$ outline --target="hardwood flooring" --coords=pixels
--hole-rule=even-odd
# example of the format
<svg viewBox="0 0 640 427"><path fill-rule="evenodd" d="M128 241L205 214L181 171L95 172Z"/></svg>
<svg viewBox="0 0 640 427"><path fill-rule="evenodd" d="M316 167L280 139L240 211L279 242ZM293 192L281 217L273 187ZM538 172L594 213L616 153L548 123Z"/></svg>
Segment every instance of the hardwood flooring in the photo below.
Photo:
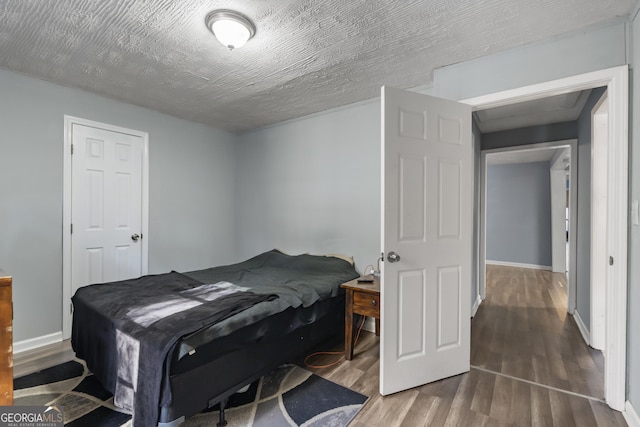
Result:
<svg viewBox="0 0 640 427"><path fill-rule="evenodd" d="M356 347L353 360L328 368L314 370L317 374L372 397L352 423L353 427L380 426L552 426L564 427L627 426L622 414L609 408L604 402L603 358L601 353L590 348L583 341L573 319L566 312L566 285L564 275L539 270L505 267L487 266L487 297L472 320L471 371L467 373L385 397L378 394L379 368L379 340L372 333L365 333ZM314 359L317 364L330 361L331 357Z"/></svg>
<svg viewBox="0 0 640 427"><path fill-rule="evenodd" d="M379 340L374 334L363 331L351 361L343 361L331 367L311 370L323 377L372 397L349 426L356 427L385 426L480 426L563 426L627 426L622 414L609 408L603 401L603 360L601 354L585 345L573 320L566 312L566 288L564 276L544 271L507 267L487 266L487 297L472 321L471 372L384 397L379 395ZM38 360L49 366L71 358L73 354L67 343L34 356L24 353L15 357L14 375L19 376L45 366L40 366ZM312 363L320 365L335 360L336 356L327 355L314 358ZM319 350L341 350L344 344L341 339Z"/></svg>
<svg viewBox="0 0 640 427"><path fill-rule="evenodd" d="M489 265L487 269L487 297L472 322L472 342L471 365L492 371L604 400L604 361L602 353L586 345L572 317L566 312L567 300L565 275L547 271Z"/></svg>
<svg viewBox="0 0 640 427"><path fill-rule="evenodd" d="M73 359L75 355L70 344L70 340L66 340L62 342L44 346L34 350L27 351L14 355L14 378L21 377L68 361Z"/></svg>

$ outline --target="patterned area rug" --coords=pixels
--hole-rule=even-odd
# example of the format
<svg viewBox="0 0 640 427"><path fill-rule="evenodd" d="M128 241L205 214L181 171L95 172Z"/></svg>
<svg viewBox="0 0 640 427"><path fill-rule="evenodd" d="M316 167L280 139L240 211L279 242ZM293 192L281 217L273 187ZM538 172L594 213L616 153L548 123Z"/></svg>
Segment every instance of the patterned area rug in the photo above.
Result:
<svg viewBox="0 0 640 427"><path fill-rule="evenodd" d="M356 415L368 398L363 395L322 378L294 365L283 365L254 383L243 393L237 393L231 397L226 412L229 427L249 426L260 427L303 426L310 427L331 426L336 427L347 426ZM55 405L64 407L65 425L76 427L123 427L131 425L131 416L113 405L113 396L106 391L89 371L81 360L75 360L14 380L14 405ZM186 427L215 426L219 416L217 407L189 418L181 426Z"/></svg>

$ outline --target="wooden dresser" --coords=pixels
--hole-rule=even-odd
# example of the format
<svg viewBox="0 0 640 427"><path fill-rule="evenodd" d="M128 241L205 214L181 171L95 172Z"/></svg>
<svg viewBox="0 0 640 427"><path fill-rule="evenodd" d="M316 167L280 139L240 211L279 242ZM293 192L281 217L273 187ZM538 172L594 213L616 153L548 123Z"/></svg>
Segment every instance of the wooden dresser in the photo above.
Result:
<svg viewBox="0 0 640 427"><path fill-rule="evenodd" d="M0 406L8 406L13 404L13 362L12 323L13 317L12 294L12 277L6 274L0 268Z"/></svg>

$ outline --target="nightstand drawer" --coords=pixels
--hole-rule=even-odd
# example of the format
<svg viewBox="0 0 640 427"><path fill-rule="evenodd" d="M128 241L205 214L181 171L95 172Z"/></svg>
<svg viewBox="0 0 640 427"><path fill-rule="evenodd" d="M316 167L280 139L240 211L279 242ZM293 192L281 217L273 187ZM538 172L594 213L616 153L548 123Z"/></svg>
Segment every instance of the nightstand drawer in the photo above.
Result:
<svg viewBox="0 0 640 427"><path fill-rule="evenodd" d="M379 294L374 294L366 292L354 291L353 296L353 301L354 311L357 311L358 313L375 317L379 317L379 312L380 298Z"/></svg>

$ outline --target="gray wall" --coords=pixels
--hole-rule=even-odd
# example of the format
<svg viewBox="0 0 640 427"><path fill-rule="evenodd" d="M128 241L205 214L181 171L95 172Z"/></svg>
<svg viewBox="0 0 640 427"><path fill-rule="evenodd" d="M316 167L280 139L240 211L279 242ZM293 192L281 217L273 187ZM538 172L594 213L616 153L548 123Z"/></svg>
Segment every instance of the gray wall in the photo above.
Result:
<svg viewBox="0 0 640 427"><path fill-rule="evenodd" d="M566 77L616 66L627 64L626 39L627 27L625 21L621 19L618 23L609 24L527 45L517 48L440 68L434 72L434 95L455 100L460 100Z"/></svg>
<svg viewBox="0 0 640 427"><path fill-rule="evenodd" d="M540 266L551 266L551 206L549 162L524 163L489 165L487 169L486 224L486 261L508 262Z"/></svg>
<svg viewBox="0 0 640 427"><path fill-rule="evenodd" d="M192 269L235 260L233 200L234 175L234 136L199 124L195 124L84 92L59 86L6 71L0 70L0 128L2 132L0 143L0 265L14 277L14 338L18 341L60 332L62 327L62 203L63 181L63 118L65 114L148 132L150 144L150 189L149 272Z"/></svg>
<svg viewBox="0 0 640 427"><path fill-rule="evenodd" d="M362 271L369 264L375 264L380 249L380 102L376 101L315 115L240 135L238 139L237 156L238 185L236 199L237 222L242 225L237 229L238 251L242 258L276 247L290 253L342 253L354 257L358 268Z"/></svg>
<svg viewBox="0 0 640 427"><path fill-rule="evenodd" d="M629 285L628 304L628 345L627 350L628 398L635 408L636 412L640 412L640 261L640 227L630 225L629 268L628 287ZM640 52L640 19L636 15L633 21L631 45L632 49L632 63L630 103L631 104L630 127L631 131L630 148L630 200L640 200Z"/></svg>
<svg viewBox="0 0 640 427"><path fill-rule="evenodd" d="M554 141L573 139L577 139L577 124L574 120L569 122L553 123L551 124L527 127L483 134L482 145L482 150L493 149Z"/></svg>
<svg viewBox="0 0 640 427"><path fill-rule="evenodd" d="M602 87L593 90L584 107L577 121L578 125L578 172L577 201L577 218L576 223L577 239L576 262L577 266L576 281L576 308L585 326L590 330L590 258L591 222L590 218L591 192L591 111L606 89Z"/></svg>

